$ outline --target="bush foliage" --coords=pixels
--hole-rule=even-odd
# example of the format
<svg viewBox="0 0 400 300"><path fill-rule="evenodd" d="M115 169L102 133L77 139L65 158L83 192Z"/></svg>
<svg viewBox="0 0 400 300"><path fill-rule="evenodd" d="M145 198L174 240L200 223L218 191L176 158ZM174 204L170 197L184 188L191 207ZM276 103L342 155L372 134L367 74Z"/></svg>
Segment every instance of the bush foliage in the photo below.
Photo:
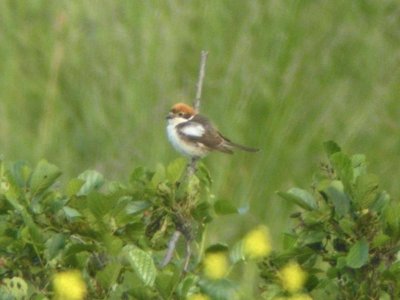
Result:
<svg viewBox="0 0 400 300"><path fill-rule="evenodd" d="M97 171L86 171L63 186L56 182L61 173L57 167L43 160L33 169L24 162L9 163L1 162L0 205L0 276L3 280L0 292L0 299L46 299L52 296L51 280L59 272L71 269L81 270L86 283L88 299L183 299L207 289L208 294L227 299L235 292L233 286L227 281L220 282L203 280L197 275L201 258L197 253L190 261L191 274L185 274L183 267L185 252L183 241L177 244L176 255L166 268L160 268L169 240L175 231L179 231L188 245L202 244L204 225L210 221L213 206L218 213L233 213L235 208L223 201L211 201L209 190L211 179L205 167L201 164L196 175L189 178L182 176L186 161L179 159L164 167L159 165L154 173L138 167L126 183L108 181ZM217 245L206 251L220 252L223 247Z"/></svg>
<svg viewBox="0 0 400 300"><path fill-rule="evenodd" d="M265 299L320 299L325 296L331 299L395 299L400 297L400 287L397 279L400 274L400 263L397 258L400 242L399 204L380 188L378 178L367 171L367 163L364 155L347 156L334 142L326 142L329 161L322 165L322 172L316 175L310 190L295 188L277 194L301 208L291 216L295 224L291 232L285 234L282 250L272 250L267 227L259 226L231 247L221 243L205 247L205 226L217 215L237 213L237 209L228 202L219 200L211 194L211 177L204 165L200 165L195 176L185 176L185 160L175 160L166 167L159 165L154 172L139 168L135 169L126 183L109 181L96 171L86 171L63 186L57 181L62 172L54 165L42 159L34 169L24 162L0 163L0 299L84 299L126 299L247 299L230 274L231 270L253 260L259 261L259 282L257 297ZM177 243L171 263L164 267L160 267L172 238L177 230L183 238ZM56 297L68 282L76 282L77 287L73 292L81 298ZM188 272L184 271L188 250L193 253L188 265ZM64 290L72 290L74 286L66 286Z"/></svg>
<svg viewBox="0 0 400 300"><path fill-rule="evenodd" d="M297 262L309 274L304 290L314 295L315 299L391 299L400 298L400 287L398 277L400 273L400 263L398 259L398 252L400 248L400 225L399 220L400 204L389 197L388 193L380 188L378 177L367 170L367 162L365 156L360 154L349 156L342 152L339 146L332 142L326 142L325 146L329 159L327 163L322 165L322 172L316 176L312 185L310 191L298 188L293 188L286 192L279 192L280 196L300 207L302 211L292 214L295 224L292 232L285 234L283 251L271 255L260 264L261 275L265 280L265 286L269 300L283 292L273 283L276 278L276 272L284 265L291 261Z"/></svg>

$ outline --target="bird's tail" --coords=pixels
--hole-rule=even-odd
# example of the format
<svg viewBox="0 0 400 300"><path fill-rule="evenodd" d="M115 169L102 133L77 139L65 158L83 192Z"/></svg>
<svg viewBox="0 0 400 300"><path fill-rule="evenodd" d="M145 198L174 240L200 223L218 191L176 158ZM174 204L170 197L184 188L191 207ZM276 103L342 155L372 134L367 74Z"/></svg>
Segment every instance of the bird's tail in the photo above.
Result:
<svg viewBox="0 0 400 300"><path fill-rule="evenodd" d="M234 148L235 148L248 152L257 152L261 149L255 148L254 148L246 146L231 142L232 141L229 141L229 145Z"/></svg>
<svg viewBox="0 0 400 300"><path fill-rule="evenodd" d="M229 139L225 137L221 134L219 133L223 140L218 150L226 153L232 154L234 149L238 149L243 151L252 152L258 152L260 149L250 147L238 144L233 142Z"/></svg>

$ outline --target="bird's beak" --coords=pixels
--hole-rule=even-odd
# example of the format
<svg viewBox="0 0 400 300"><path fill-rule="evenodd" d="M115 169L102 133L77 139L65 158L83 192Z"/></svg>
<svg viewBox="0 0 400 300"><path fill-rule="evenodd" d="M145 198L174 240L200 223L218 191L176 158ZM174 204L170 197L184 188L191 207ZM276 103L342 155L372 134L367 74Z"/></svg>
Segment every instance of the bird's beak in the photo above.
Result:
<svg viewBox="0 0 400 300"><path fill-rule="evenodd" d="M172 119L174 116L175 115L171 112L170 111L166 117L167 120Z"/></svg>

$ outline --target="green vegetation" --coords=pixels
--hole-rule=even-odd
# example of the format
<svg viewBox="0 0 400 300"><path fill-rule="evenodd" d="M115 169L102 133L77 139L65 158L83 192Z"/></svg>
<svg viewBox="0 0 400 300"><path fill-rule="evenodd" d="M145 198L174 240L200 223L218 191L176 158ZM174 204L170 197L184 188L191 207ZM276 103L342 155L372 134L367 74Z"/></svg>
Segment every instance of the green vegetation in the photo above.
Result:
<svg viewBox="0 0 400 300"><path fill-rule="evenodd" d="M296 187L278 195L303 209L291 216L297 221L292 230L284 235L283 249L273 249L268 229L261 225L231 246L220 242L205 247L205 228L216 216L239 213L230 203L210 195L211 177L202 164L195 175L187 176L184 159L177 160L165 167L159 165L154 173L138 167L126 183L105 180L97 171L86 171L63 186L54 186L61 173L57 167L43 160L32 170L26 163L1 163L0 170L0 275L3 279L0 288L0 300L47 299L71 300L98 299L248 299L249 295L239 287L235 273L259 260L259 287L252 296L257 299L368 299L396 299L400 296L398 252L400 248L400 204L379 187L378 177L368 172L365 156L360 154L349 157L333 142L324 143L330 160L313 183L311 192ZM184 238L173 250L172 261L162 267L172 235L178 230ZM188 261L188 246L193 255Z"/></svg>
<svg viewBox="0 0 400 300"><path fill-rule="evenodd" d="M304 210L291 215L296 221L295 228L284 236L284 250L271 255L260 264L261 275L265 280L266 299L274 299L277 295L282 296L282 291L276 283L279 270L289 263L295 261L309 275L303 291L313 294L314 299L395 299L400 298L400 287L398 279L400 268L398 253L400 249L400 226L399 222L400 204L397 199L393 200L380 186L378 177L367 170L367 162L365 156L359 154L348 157L334 142L326 142L325 146L329 157L329 162L317 176L310 191L294 187L287 192L280 192L279 195L285 199L293 202Z"/></svg>
<svg viewBox="0 0 400 300"><path fill-rule="evenodd" d="M199 168L198 176L180 179L185 167L185 161L181 159L172 163L166 168L159 166L156 172L149 172L140 167L135 170L127 183L106 181L102 175L95 171L86 171L62 187L54 188L54 184L61 173L57 167L43 160L32 170L26 163L0 164L0 277L5 279L0 289L0 300L49 299L52 294L52 278L66 269L80 270L86 283L88 299L187 299L188 295L196 293L202 286L211 293L220 293L221 289L226 300L233 291L212 286L196 275L202 256L201 249L198 256L190 260L190 267L194 272L186 277L182 275L182 259L175 258L172 264L158 271L169 239L175 230L180 230L190 244L202 244L204 225L211 221L210 210L214 203L210 202L209 192L210 178L204 167ZM59 300L82 300L82 296L74 298L68 296L77 284L68 284L63 280L55 286L66 295ZM221 212L226 211L217 200L216 204Z"/></svg>
<svg viewBox="0 0 400 300"><path fill-rule="evenodd" d="M335 139L348 151L366 153L372 170L382 178L381 187L395 195L400 195L398 157L400 145L398 124L400 68L399 46L400 6L396 0L284 1L267 0L241 1L90 1L5 1L0 1L0 151L6 161L27 161L30 167L44 158L60 167L64 174L58 179L63 187L85 170L93 169L103 174L107 181L124 182L139 165L154 171L159 164L167 165L177 157L165 136L165 115L171 105L177 101L193 102L200 52L203 48L209 51L201 111L212 119L225 135L238 142L261 148L261 152L253 155L238 153L233 156L214 154L204 160L213 180L211 193L239 208L240 215L230 214L218 217L211 223L205 239L207 246L218 242L233 244L250 229L261 223L268 225L276 249L280 247L282 234L295 221L288 218L292 206L274 193L294 185L305 187L322 157L321 141ZM246 295L256 294L257 274L253 266L248 265L232 275Z"/></svg>

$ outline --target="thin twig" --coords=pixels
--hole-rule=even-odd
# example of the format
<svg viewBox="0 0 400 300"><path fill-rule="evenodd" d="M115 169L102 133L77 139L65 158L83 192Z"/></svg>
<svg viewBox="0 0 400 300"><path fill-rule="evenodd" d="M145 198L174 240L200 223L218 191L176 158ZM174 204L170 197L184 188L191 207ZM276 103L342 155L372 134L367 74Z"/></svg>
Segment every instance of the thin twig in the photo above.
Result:
<svg viewBox="0 0 400 300"><path fill-rule="evenodd" d="M173 234L168 244L168 249L164 258L160 266L162 268L166 266L171 260L173 256L174 251L176 247L176 244L180 237L181 233L180 231L176 230Z"/></svg>
<svg viewBox="0 0 400 300"><path fill-rule="evenodd" d="M194 108L196 113L199 113L200 109L201 100L203 84L205 76L205 72L206 64L208 56L208 51L202 50L201 52L200 67L197 84L196 85L196 94L195 99L193 105ZM187 167L186 174L188 178L192 176L196 171L198 158L194 157L192 157Z"/></svg>
<svg viewBox="0 0 400 300"><path fill-rule="evenodd" d="M208 51L202 50L201 53L201 57L199 75L198 80L196 86L196 95L193 106L197 114L199 112L200 108L201 97L202 93L202 89L205 75L205 71L206 63L208 55Z"/></svg>
<svg viewBox="0 0 400 300"><path fill-rule="evenodd" d="M189 262L190 264L191 252L191 240L190 240L186 238L185 240L186 250L185 255L185 259L183 268L184 272L188 272Z"/></svg>

